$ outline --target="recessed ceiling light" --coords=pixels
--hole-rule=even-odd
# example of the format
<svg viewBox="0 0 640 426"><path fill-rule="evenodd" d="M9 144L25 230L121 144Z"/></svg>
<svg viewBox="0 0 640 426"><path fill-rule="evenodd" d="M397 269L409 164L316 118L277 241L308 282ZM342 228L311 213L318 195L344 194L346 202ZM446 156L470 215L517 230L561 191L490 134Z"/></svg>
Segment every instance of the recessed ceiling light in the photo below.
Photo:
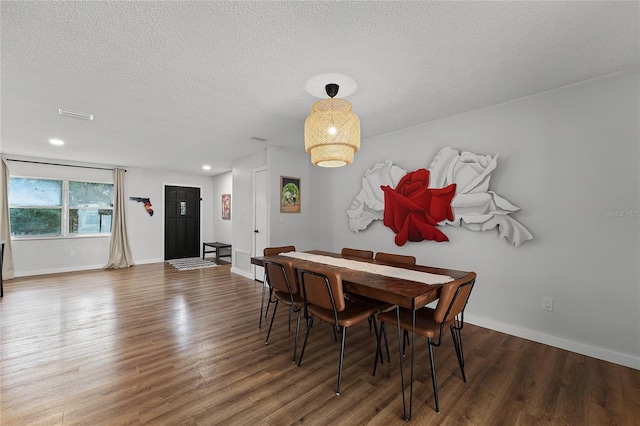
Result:
<svg viewBox="0 0 640 426"><path fill-rule="evenodd" d="M67 110L59 109L59 114L63 116L80 119L89 120L93 120L94 116L92 114L81 112L71 111Z"/></svg>
<svg viewBox="0 0 640 426"><path fill-rule="evenodd" d="M63 141L59 139L51 139L50 138L49 143L56 146L60 146L64 145L64 141Z"/></svg>
<svg viewBox="0 0 640 426"><path fill-rule="evenodd" d="M205 170L210 170L211 168L212 167L208 165L204 165L201 167Z"/></svg>

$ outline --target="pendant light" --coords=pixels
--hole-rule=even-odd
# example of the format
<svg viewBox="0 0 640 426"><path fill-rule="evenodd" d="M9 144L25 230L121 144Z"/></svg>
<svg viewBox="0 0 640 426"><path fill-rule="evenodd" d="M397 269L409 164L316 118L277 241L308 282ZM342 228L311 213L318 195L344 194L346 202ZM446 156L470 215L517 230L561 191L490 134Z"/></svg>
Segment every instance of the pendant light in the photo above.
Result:
<svg viewBox="0 0 640 426"><path fill-rule="evenodd" d="M341 167L352 163L355 153L360 147L360 123L358 118L352 111L352 104L343 99L335 98L339 89L338 84L326 84L325 89L329 98L314 103L311 109L311 115L305 120L305 149L310 155L312 164L323 167Z"/></svg>

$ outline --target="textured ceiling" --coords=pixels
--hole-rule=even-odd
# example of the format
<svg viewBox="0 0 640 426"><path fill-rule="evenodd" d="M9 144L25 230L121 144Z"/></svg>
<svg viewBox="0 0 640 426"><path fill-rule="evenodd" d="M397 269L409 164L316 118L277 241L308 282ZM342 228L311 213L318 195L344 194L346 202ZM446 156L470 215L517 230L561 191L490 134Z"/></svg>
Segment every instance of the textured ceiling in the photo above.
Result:
<svg viewBox="0 0 640 426"><path fill-rule="evenodd" d="M15 2L1 1L1 154L215 175L230 169L232 160L274 145L303 150L303 123L315 98L304 90L306 82L318 74L341 73L354 79L358 89L348 97L360 119L364 138L638 66L640 51L640 3L632 2L222 2L113 2ZM58 116L58 108L94 114L94 122ZM47 141L54 137L65 140L65 147L51 147ZM201 169L203 163L213 166L208 173ZM260 143L250 137L269 139Z"/></svg>

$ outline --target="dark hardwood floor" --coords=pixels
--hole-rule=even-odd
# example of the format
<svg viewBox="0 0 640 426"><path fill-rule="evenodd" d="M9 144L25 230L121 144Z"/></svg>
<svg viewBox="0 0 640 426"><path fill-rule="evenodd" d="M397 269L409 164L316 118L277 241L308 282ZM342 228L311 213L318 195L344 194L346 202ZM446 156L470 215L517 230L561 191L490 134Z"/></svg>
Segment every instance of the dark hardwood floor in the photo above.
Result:
<svg viewBox="0 0 640 426"><path fill-rule="evenodd" d="M339 349L328 324L315 323L301 368L290 362L294 333L287 331L287 310L280 308L268 346L264 344L268 322L258 329L261 284L229 272L229 266L180 272L165 264L150 264L119 270L101 270L19 278L5 282L5 296L0 302L1 335L0 364L1 395L0 425L119 425L142 424L165 425L279 425L300 424L323 425L402 425L402 414L396 333L390 329L391 363L379 366L375 378L371 374L376 339L365 323L348 330L342 396L335 396ZM463 331L468 383L462 381L449 333L435 353L441 412L435 413L425 340L417 344L417 377L414 390L413 424L478 425L636 425L640 416L640 371L605 362L468 324Z"/></svg>

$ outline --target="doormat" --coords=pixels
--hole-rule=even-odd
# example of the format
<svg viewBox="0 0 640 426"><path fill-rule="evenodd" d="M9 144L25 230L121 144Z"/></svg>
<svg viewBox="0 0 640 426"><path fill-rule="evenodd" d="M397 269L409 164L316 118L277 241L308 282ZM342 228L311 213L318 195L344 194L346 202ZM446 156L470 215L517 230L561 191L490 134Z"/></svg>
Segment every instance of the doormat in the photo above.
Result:
<svg viewBox="0 0 640 426"><path fill-rule="evenodd" d="M198 257L194 257L190 258L186 258L167 260L166 262L175 268L181 271L198 269L215 267L219 266L214 262L204 260Z"/></svg>

